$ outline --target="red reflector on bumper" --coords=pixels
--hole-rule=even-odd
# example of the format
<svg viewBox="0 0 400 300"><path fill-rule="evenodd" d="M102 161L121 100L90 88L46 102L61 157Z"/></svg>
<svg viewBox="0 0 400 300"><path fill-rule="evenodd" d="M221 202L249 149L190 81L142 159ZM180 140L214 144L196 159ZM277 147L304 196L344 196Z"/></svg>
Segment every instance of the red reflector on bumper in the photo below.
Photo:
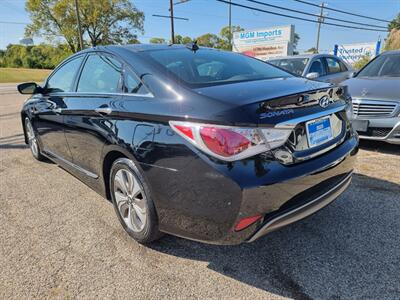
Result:
<svg viewBox="0 0 400 300"><path fill-rule="evenodd" d="M258 215L254 216L241 219L235 227L234 231L239 231L244 229L261 219L262 217L261 215Z"/></svg>

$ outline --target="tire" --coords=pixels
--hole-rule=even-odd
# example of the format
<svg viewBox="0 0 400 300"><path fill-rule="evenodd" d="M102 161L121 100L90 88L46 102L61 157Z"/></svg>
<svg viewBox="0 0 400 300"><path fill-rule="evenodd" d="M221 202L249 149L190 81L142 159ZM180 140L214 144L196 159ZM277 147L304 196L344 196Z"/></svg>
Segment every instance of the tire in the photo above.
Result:
<svg viewBox="0 0 400 300"><path fill-rule="evenodd" d="M26 117L25 120L25 128L26 136L28 140L28 144L30 148L32 155L36 160L40 161L44 161L46 159L45 158L41 153L40 147L37 138L36 134L30 121L28 117Z"/></svg>
<svg viewBox="0 0 400 300"><path fill-rule="evenodd" d="M154 204L151 197L149 188L144 178L139 170L132 161L126 158L119 158L113 164L110 173L110 191L113 205L119 220L122 226L131 237L138 242L144 244L152 242L160 238L162 235L158 228L158 220Z"/></svg>

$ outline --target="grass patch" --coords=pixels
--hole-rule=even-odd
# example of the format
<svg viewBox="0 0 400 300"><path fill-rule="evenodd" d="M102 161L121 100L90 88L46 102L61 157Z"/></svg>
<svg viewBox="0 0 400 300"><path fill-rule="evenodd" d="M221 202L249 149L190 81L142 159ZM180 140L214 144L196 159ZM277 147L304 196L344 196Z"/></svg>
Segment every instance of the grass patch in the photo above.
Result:
<svg viewBox="0 0 400 300"><path fill-rule="evenodd" d="M33 81L36 82L43 82L45 78L49 75L52 70L40 69L35 69L13 68L0 68L0 83L16 83Z"/></svg>

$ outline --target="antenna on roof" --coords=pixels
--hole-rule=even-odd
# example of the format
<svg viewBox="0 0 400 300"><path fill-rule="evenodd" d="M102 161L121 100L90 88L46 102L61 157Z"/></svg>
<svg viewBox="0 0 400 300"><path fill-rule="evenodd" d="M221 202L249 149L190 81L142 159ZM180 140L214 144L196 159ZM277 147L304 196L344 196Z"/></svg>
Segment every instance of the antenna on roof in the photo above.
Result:
<svg viewBox="0 0 400 300"><path fill-rule="evenodd" d="M191 43L186 44L186 47L192 51L195 52L199 49L199 46L197 44L197 40L195 40Z"/></svg>

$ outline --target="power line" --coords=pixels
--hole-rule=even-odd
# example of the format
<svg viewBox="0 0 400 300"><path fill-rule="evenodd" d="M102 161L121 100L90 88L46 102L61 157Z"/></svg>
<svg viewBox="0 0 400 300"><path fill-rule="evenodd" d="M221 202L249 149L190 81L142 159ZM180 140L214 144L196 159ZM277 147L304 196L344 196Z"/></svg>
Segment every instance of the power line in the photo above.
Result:
<svg viewBox="0 0 400 300"><path fill-rule="evenodd" d="M22 22L18 22L4 21L0 21L0 24L13 24L24 25L28 25L29 23Z"/></svg>
<svg viewBox="0 0 400 300"><path fill-rule="evenodd" d="M244 8L255 11L263 12L265 13L289 18L294 19L315 23L319 23L320 22L316 20L312 20L300 17L293 16L275 12L273 12L249 6L231 2L224 0L217 0L215 1L221 2L227 4L231 3L231 5ZM375 29L369 28L358 27L345 25L333 23L324 22L324 24L333 26L340 27L355 29L371 31L388 32L388 30Z"/></svg>
<svg viewBox="0 0 400 300"><path fill-rule="evenodd" d="M270 4L265 3L260 1L252 0L246 0L246 1L266 6L284 10L315 17L320 17L319 15L302 11L288 8ZM324 19L328 19L342 22L355 24L360 25L368 26L371 27L387 29L387 27L386 26L382 26L364 23L356 22L342 19L325 16L324 15ZM328 8L325 5L324 9Z"/></svg>
<svg viewBox="0 0 400 300"><path fill-rule="evenodd" d="M376 18L362 15L348 12L346 11L341 10L327 7L325 7L325 9L341 13L350 15L359 17L373 20L390 23L391 21ZM320 7L318 6L320 5L316 4L301 0L292 0L294 1L305 4L317 7Z"/></svg>
<svg viewBox="0 0 400 300"><path fill-rule="evenodd" d="M157 17L166 18L170 19L172 17L170 16L155 14L154 14L151 16ZM188 21L189 20L188 18L180 17L175 17L174 15L173 19L176 19Z"/></svg>

